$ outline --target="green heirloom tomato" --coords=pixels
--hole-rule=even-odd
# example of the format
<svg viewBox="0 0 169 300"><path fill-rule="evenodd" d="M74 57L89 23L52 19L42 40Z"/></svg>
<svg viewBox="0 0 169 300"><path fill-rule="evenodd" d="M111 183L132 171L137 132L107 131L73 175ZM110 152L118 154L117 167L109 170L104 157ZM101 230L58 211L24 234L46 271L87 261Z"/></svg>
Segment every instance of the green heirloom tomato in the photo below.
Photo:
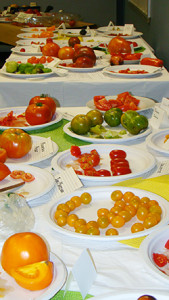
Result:
<svg viewBox="0 0 169 300"><path fill-rule="evenodd" d="M90 110L86 115L90 118L91 122L91 125L92 127L97 125L101 125L103 122L103 116L101 112L97 110Z"/></svg>
<svg viewBox="0 0 169 300"><path fill-rule="evenodd" d="M122 110L119 108L111 108L110 110L106 111L104 115L104 119L107 124L112 127L115 127L121 124L121 122Z"/></svg>
<svg viewBox="0 0 169 300"><path fill-rule="evenodd" d="M89 131L91 126L91 122L90 118L86 115L82 114L79 114L77 115L72 119L71 124L71 130L75 133L80 135L84 135L85 134Z"/></svg>
<svg viewBox="0 0 169 300"><path fill-rule="evenodd" d="M128 130L128 132L134 135L136 135L141 131L147 128L148 126L148 120L145 116L141 115L135 111L129 110L128 111L124 113L121 117L121 122L122 126Z"/></svg>

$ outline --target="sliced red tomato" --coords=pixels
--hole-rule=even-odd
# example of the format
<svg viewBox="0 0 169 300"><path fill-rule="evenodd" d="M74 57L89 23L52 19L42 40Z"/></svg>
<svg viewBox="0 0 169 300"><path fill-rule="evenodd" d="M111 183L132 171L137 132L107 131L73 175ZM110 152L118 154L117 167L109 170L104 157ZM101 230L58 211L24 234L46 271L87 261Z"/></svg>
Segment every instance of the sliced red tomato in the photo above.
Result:
<svg viewBox="0 0 169 300"><path fill-rule="evenodd" d="M84 175L87 176L97 176L97 171L92 167L91 169L85 170L84 171Z"/></svg>
<svg viewBox="0 0 169 300"><path fill-rule="evenodd" d="M81 153L80 147L76 146L77 145L72 145L70 150L71 154L72 155L76 157L78 157L82 154Z"/></svg>
<svg viewBox="0 0 169 300"><path fill-rule="evenodd" d="M130 174L131 173L131 169L129 167L123 166L117 166L111 170L113 174L113 176L117 176Z"/></svg>
<svg viewBox="0 0 169 300"><path fill-rule="evenodd" d="M7 177L11 172L10 170L4 163L0 162L0 181Z"/></svg>
<svg viewBox="0 0 169 300"><path fill-rule="evenodd" d="M111 176L111 172L109 170L103 169L101 169L97 171L97 176L104 177Z"/></svg>
<svg viewBox="0 0 169 300"><path fill-rule="evenodd" d="M22 176L26 173L22 170L13 170L10 175L12 178L17 179L22 178Z"/></svg>
<svg viewBox="0 0 169 300"><path fill-rule="evenodd" d="M24 173L21 178L22 178L22 180L26 182L30 182L34 180L36 178L30 173Z"/></svg>
<svg viewBox="0 0 169 300"><path fill-rule="evenodd" d="M127 155L125 151L120 149L116 149L112 150L109 154L110 158L113 159L118 157L122 158L126 158Z"/></svg>
<svg viewBox="0 0 169 300"><path fill-rule="evenodd" d="M167 256L163 254L153 253L153 259L157 266L162 267L166 265L168 261L168 260Z"/></svg>
<svg viewBox="0 0 169 300"><path fill-rule="evenodd" d="M165 248L168 249L169 249L169 240L168 240L165 245Z"/></svg>

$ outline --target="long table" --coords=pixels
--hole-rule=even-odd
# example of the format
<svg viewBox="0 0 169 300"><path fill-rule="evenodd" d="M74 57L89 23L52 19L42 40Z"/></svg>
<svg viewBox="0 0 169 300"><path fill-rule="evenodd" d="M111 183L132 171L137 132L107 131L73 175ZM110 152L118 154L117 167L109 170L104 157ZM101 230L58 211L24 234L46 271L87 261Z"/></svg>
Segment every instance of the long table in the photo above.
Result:
<svg viewBox="0 0 169 300"><path fill-rule="evenodd" d="M169 75L165 68L164 68L160 76L156 76L144 78L131 78L131 79L112 77L105 75L103 70L94 72L68 72L65 76L61 77L54 75L47 77L42 80L38 79L17 79L4 75L0 74L0 106L1 108L13 106L20 106L27 105L30 98L36 95L44 93L45 94L49 94L57 99L58 106L83 106L96 95L102 94L109 95L115 95L124 91L129 91L138 96L149 97L159 102L160 102L163 97L168 97L169 93ZM142 38L138 38L134 40L147 49L143 53L154 56L152 50L146 42ZM16 59L20 60L21 56L17 55L11 54L8 60ZM107 65L109 65L108 57L106 55Z"/></svg>
<svg viewBox="0 0 169 300"><path fill-rule="evenodd" d="M100 249L89 246L87 242L81 246L76 244L75 239L72 243L68 242L58 235L53 226L51 227L47 219L47 214L52 206L58 202L57 193L57 189L55 186L51 191L39 199L43 204L37 206L32 199L31 204L35 217L35 226L33 230L46 238L49 244L51 251L60 257L65 264L69 274L75 263L82 253L84 249L89 249L97 271L97 276L90 289L87 294L97 297L101 297L97 299L111 299L112 294L118 297L119 293L129 294L128 299L132 299L132 292L136 291L139 295L148 294L154 295L157 293L162 296L159 300L163 299L162 295L169 292L168 283L162 280L149 269L146 266L139 250L141 244L145 237L126 240L112 243L111 247L106 245L100 244ZM120 182L115 185L119 186L124 186L138 188L153 192L165 198L169 201L168 186L169 174L159 178L145 179L133 179L129 181ZM59 145L59 151L68 150L72 144L81 145L87 144L85 142L68 137L63 132L63 126L67 121L65 117L55 128L47 128L46 130L34 132L34 134L44 137L50 137ZM81 296L79 292L79 288L76 280L72 280L68 288L67 295L71 299L82 300ZM86 113L89 109L85 107L64 107L57 110L64 114L76 115L78 113ZM51 158L33 165L45 169L52 173L51 166L51 162L52 158ZM132 146L147 151L145 138L137 141L137 143L133 142L128 143ZM62 299L65 286L64 284L61 291L54 295L53 300ZM165 160L165 157L160 157L156 156L157 160Z"/></svg>

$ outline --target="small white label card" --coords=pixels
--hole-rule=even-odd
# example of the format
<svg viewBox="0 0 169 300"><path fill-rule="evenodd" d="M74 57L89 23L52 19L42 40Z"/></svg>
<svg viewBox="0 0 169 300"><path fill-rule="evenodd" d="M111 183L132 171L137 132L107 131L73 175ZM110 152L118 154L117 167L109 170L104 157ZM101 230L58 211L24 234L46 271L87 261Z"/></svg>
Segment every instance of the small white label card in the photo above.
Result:
<svg viewBox="0 0 169 300"><path fill-rule="evenodd" d="M79 287L81 294L83 298L84 299L88 293L93 283L96 278L97 274L95 266L90 252L89 249L85 249L80 256L73 267L69 274L65 289L65 294L68 289L72 280L75 279ZM73 273L73 277L72 275Z"/></svg>
<svg viewBox="0 0 169 300"><path fill-rule="evenodd" d="M108 31L114 28L114 25L112 21L110 21L106 29L106 31Z"/></svg>
<svg viewBox="0 0 169 300"><path fill-rule="evenodd" d="M166 111L169 116L169 98L163 97L162 99L162 103L161 101L160 107Z"/></svg>
<svg viewBox="0 0 169 300"><path fill-rule="evenodd" d="M151 178L158 177L160 176L169 174L169 161L164 161L162 162L158 162L157 165L157 170L152 174L154 175L149 176L148 179Z"/></svg>
<svg viewBox="0 0 169 300"><path fill-rule="evenodd" d="M157 104L154 108L151 120L150 121L150 122L152 126L153 127L157 129L162 128L169 127L169 120L167 114L167 112L159 106Z"/></svg>
<svg viewBox="0 0 169 300"><path fill-rule="evenodd" d="M134 25L132 24L126 24L124 25L123 34L126 35L133 35L134 29Z"/></svg>
<svg viewBox="0 0 169 300"><path fill-rule="evenodd" d="M58 193L57 194L58 197L65 195L78 189L83 186L83 185L78 177L72 167L71 167L69 168L68 168L64 171L62 171L58 174L54 175Z"/></svg>
<svg viewBox="0 0 169 300"><path fill-rule="evenodd" d="M31 150L31 156L35 158L39 158L42 157L42 158L49 155L54 152L52 141L50 137L44 139L37 141L39 142L34 143Z"/></svg>

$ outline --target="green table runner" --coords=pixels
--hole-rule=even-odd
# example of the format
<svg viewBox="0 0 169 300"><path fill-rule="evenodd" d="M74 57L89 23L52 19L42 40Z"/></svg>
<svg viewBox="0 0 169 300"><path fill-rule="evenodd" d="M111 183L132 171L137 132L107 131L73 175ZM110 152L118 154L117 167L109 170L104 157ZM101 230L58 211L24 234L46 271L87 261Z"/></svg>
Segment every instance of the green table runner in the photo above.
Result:
<svg viewBox="0 0 169 300"><path fill-rule="evenodd" d="M71 291L67 291L64 297L64 292L65 291L61 290L51 299L54 300L64 300L62 299L67 300L83 300L83 299L80 292ZM86 299L92 298L93 296L88 294L85 298Z"/></svg>

